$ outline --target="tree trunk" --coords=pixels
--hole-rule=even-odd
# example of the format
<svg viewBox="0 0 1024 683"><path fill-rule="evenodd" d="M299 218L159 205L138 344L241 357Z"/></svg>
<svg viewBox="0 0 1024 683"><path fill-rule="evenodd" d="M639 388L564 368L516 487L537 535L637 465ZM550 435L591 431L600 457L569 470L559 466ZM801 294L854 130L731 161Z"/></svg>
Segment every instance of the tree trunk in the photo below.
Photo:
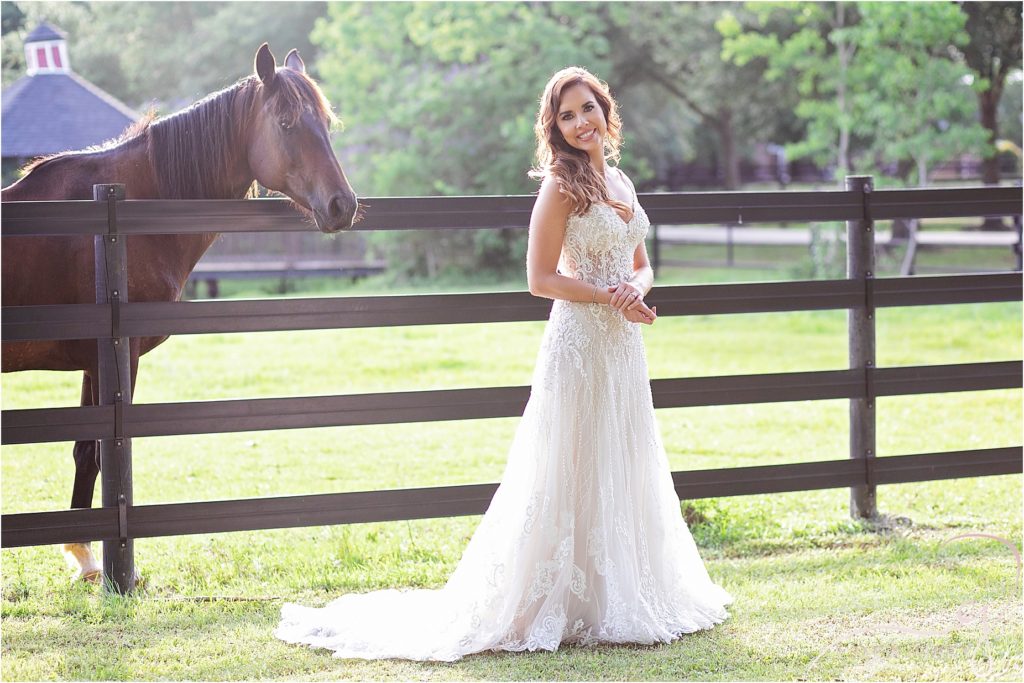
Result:
<svg viewBox="0 0 1024 683"><path fill-rule="evenodd" d="M989 132L988 143L994 147L990 155L983 160L983 182L987 185L998 185L1000 178L998 159L998 153L994 148L998 135L997 108L1000 94L993 87L978 93L978 97L980 113L980 122Z"/></svg>
<svg viewBox="0 0 1024 683"><path fill-rule="evenodd" d="M849 118L847 114L847 77L849 66L853 56L851 46L841 40L837 46L837 53L839 68L837 87L837 104L839 112L839 135L837 153L837 164L836 179L840 186L844 185L846 176L850 174L852 170L849 159L850 133ZM836 2L836 28L845 28L845 4L841 2Z"/></svg>
<svg viewBox="0 0 1024 683"><path fill-rule="evenodd" d="M990 156L984 158L982 163L983 175L983 184L988 185L998 185L1000 180L998 160L998 152L994 148L998 135L997 107L1002 92L994 86L986 90L978 93L981 125L989 131L988 142L993 148ZM999 231L1007 229L1001 217L986 217L977 228L984 231Z"/></svg>
<svg viewBox="0 0 1024 683"><path fill-rule="evenodd" d="M716 124L716 128L719 138L721 154L720 158L721 168L725 189L730 191L739 189L741 184L738 154L736 150L735 133L732 123L732 112L726 109L718 112L718 118Z"/></svg>
<svg viewBox="0 0 1024 683"><path fill-rule="evenodd" d="M908 240L910 236L910 222L914 219L902 218L896 218L892 220L891 229L891 237L895 240ZM906 184L914 165L912 161L907 159L901 159L897 164L896 177Z"/></svg>

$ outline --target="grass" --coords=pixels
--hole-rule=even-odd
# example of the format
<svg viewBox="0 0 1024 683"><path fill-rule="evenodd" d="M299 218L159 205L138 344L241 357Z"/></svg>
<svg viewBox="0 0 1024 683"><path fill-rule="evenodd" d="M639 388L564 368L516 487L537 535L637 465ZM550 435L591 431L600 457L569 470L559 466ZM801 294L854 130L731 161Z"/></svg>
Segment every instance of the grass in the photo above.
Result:
<svg viewBox="0 0 1024 683"><path fill-rule="evenodd" d="M904 524L878 530L850 520L846 489L690 500L693 532L712 576L738 598L729 621L668 646L573 648L551 653L476 655L454 664L334 660L327 653L288 646L271 638L282 600L321 605L342 592L444 584L480 518L471 517L137 540L135 557L147 580L136 596L121 598L68 582L69 575L54 547L3 550L2 679L9 680L299 679L474 680L848 680L1018 680L1022 674L1021 577L1012 551L996 540L957 534L991 533L1021 545L1021 476L1011 475L879 487L879 509ZM138 403L529 384L543 323L496 324L175 337L145 358L135 399ZM134 444L135 499L138 504L498 481L517 418L139 439ZM846 364L845 311L664 318L644 332L652 378L843 368ZM659 410L658 417L673 470L839 459L848 455L846 400ZM879 309L877 338L879 367L1019 359L1022 311L1017 303ZM880 398L877 436L879 456L1020 444L1022 422L1019 389ZM4 447L0 470L3 513L65 508L73 479L69 443ZM79 392L74 374L21 373L3 376L3 409L73 405ZM733 273L660 273L661 283L736 278ZM382 284L366 281L343 293L378 293ZM465 289L520 289L522 284L495 282Z"/></svg>

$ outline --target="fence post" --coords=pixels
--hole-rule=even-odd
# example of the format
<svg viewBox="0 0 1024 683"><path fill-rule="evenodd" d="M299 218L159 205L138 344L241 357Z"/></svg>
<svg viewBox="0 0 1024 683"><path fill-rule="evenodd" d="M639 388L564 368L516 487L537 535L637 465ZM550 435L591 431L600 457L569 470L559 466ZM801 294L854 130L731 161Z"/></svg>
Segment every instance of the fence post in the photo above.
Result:
<svg viewBox="0 0 1024 683"><path fill-rule="evenodd" d="M95 236L94 248L96 303L110 305L112 326L110 338L97 339L99 405L114 405L114 439L99 440L102 495L102 506L118 509L119 530L118 539L103 539L104 586L123 595L134 588L136 577L133 553L133 542L128 533L128 510L133 503L131 441L124 436L124 408L131 403L130 341L120 333L120 304L128 300L126 237L117 232L117 201L125 199L125 186L121 184L98 184L93 186L93 200L107 203L108 229L107 234Z"/></svg>
<svg viewBox="0 0 1024 683"><path fill-rule="evenodd" d="M850 399L850 458L863 460L866 484L852 487L850 494L850 514L853 519L869 519L877 516L876 489L873 466L876 455L876 426L873 375L875 367L875 312L873 296L873 282L875 277L874 232L870 209L870 199L873 186L871 176L846 176L846 190L861 193L864 219L847 221L847 278L864 283L864 306L848 309L848 343L850 368L862 370L864 374L864 397Z"/></svg>
<svg viewBox="0 0 1024 683"><path fill-rule="evenodd" d="M657 273L661 265L661 247L657 223L652 226L652 264L653 270Z"/></svg>
<svg viewBox="0 0 1024 683"><path fill-rule="evenodd" d="M1024 244L1021 243L1024 241L1024 236L1022 236L1022 216L1018 214L1012 217L1012 219L1015 230L1017 234L1017 241L1012 248L1015 255L1015 270L1019 272L1022 270L1022 256L1024 256Z"/></svg>

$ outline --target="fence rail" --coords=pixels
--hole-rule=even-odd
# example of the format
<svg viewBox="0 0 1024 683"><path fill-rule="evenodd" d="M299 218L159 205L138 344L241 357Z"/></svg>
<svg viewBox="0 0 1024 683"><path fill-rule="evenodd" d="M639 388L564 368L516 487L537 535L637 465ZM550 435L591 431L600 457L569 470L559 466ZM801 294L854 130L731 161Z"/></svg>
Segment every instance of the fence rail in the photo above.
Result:
<svg viewBox="0 0 1024 683"><path fill-rule="evenodd" d="M840 280L658 287L647 298L664 316L844 309L849 310L850 369L733 376L655 379L651 383L656 408L846 398L851 402L851 449L849 459L672 473L678 494L685 499L850 486L852 507L865 517L872 513L876 485L1022 472L1022 447L874 457L874 402L882 396L1021 387L1022 363L1015 361L908 367L874 368L874 312L877 308L1022 300L1019 273L876 279L873 275L874 221L892 218L1019 215L1023 196L1020 187L872 191L869 179L853 178L849 191L663 194L640 195L652 223L846 221L849 278ZM101 345L136 336L544 320L551 305L524 292L294 299L283 301L127 302L115 298L105 303L3 308L2 341L97 339ZM3 411L3 445L94 439L121 446L133 437L518 416L529 397L529 386L309 397L100 406ZM0 543L4 547L93 540L115 543L143 537L475 514L484 512L497 484L476 485L138 506L105 492L103 508L3 515ZM282 200L218 201L119 201L104 195L100 201L4 203L3 235L89 235L310 230L310 224ZM525 228L534 198L532 196L365 198L366 217L356 227L362 230ZM130 589L130 578L113 582L120 591Z"/></svg>
<svg viewBox="0 0 1024 683"><path fill-rule="evenodd" d="M247 399L128 405L123 408L123 434L126 438L307 428L513 417L521 415L529 396L530 386L498 387L279 398ZM690 407L866 397L866 386L873 385L873 397L1014 388L1019 386L1024 366L1018 361L882 368L865 371L839 370L651 380L655 408ZM2 445L113 439L114 406L94 406L82 408L25 409L5 412Z"/></svg>
<svg viewBox="0 0 1024 683"><path fill-rule="evenodd" d="M878 190L867 193L848 191L661 193L639 195L640 201L653 224L679 224L878 220L909 218L1008 216L1021 214L1021 187L972 188ZM117 231L121 234L181 234L215 232L268 232L307 231L313 228L310 220L297 213L288 199L256 199L252 200L134 200L118 202ZM352 230L524 228L528 223L535 196L408 197L360 198L366 214ZM65 234L96 235L108 233L108 210L104 202L74 201L20 202L4 204L3 235L35 236Z"/></svg>
<svg viewBox="0 0 1024 683"><path fill-rule="evenodd" d="M270 300L121 303L119 318L120 330L128 337L174 334L197 334L497 322L546 320L551 304L524 292L482 294L447 294ZM695 285L660 287L651 294L662 315L703 315L838 309L850 308L865 300L866 284L850 280L821 280L740 284ZM1013 272L979 275L922 276L878 279L871 284L875 307L892 307L1019 300L1021 276ZM8 307L4 309L1 334L4 341L98 338L110 334L112 322L110 307L103 304L73 304L65 305Z"/></svg>

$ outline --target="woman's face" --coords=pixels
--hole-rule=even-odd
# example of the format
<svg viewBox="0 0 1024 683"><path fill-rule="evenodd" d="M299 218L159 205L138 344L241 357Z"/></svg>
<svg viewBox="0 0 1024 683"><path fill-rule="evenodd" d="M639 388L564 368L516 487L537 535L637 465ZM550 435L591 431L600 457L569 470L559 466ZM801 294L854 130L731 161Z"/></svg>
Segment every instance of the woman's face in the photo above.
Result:
<svg viewBox="0 0 1024 683"><path fill-rule="evenodd" d="M607 126L603 112L592 90L584 84L576 84L563 91L556 119L559 130L569 145L586 152L593 157L603 156L604 142Z"/></svg>

